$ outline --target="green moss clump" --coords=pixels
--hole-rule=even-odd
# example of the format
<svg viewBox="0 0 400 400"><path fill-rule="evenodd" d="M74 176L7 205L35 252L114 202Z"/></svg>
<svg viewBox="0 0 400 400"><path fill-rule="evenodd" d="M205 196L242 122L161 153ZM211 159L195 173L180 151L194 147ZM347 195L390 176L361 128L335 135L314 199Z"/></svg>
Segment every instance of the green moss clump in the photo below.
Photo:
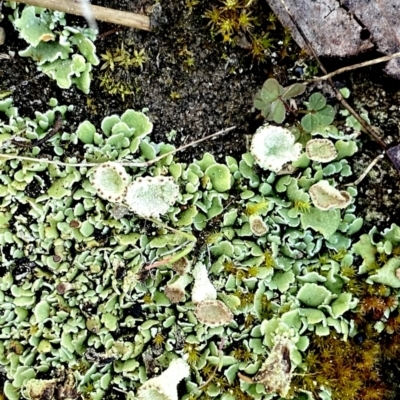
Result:
<svg viewBox="0 0 400 400"><path fill-rule="evenodd" d="M289 56L292 51L293 43L289 31L280 28L275 15L271 13L265 18L264 3L251 0L220 0L204 12L203 17L208 20L207 25L210 27L212 36L220 38L226 43L248 49L252 57L259 62L266 62L269 54L272 50L277 51L281 58Z"/></svg>

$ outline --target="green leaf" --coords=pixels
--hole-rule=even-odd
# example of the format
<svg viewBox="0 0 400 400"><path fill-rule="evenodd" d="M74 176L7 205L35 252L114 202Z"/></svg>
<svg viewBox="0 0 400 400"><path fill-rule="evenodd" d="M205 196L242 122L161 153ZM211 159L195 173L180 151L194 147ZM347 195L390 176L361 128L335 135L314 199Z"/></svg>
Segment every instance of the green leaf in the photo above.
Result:
<svg viewBox="0 0 400 400"><path fill-rule="evenodd" d="M261 114L263 115L266 120L271 121L272 119L271 106L272 105L268 103L268 105L264 105L264 106L261 110Z"/></svg>
<svg viewBox="0 0 400 400"><path fill-rule="evenodd" d="M34 314L36 318L36 322L39 323L43 322L43 321L49 317L50 313L50 307L49 303L45 300L43 300L36 304L34 311Z"/></svg>
<svg viewBox="0 0 400 400"><path fill-rule="evenodd" d="M336 209L327 211L320 210L316 208L312 207L309 212L301 214L300 218L302 227L304 229L310 228L322 234L326 240L328 239L335 233L339 226L341 221L340 210Z"/></svg>
<svg viewBox="0 0 400 400"><path fill-rule="evenodd" d="M40 67L42 71L53 79L57 81L58 86L63 89L67 89L71 87L72 83L71 77L74 73L73 68L73 61L69 59L63 60L58 59L54 62L50 63L46 63Z"/></svg>
<svg viewBox="0 0 400 400"><path fill-rule="evenodd" d="M278 99L271 104L271 116L274 122L280 124L284 121L285 117L285 107L283 101L279 99Z"/></svg>
<svg viewBox="0 0 400 400"><path fill-rule="evenodd" d="M96 55L96 48L92 41L84 36L83 34L79 33L78 33L73 36L73 41L77 46L80 52L86 59L89 63L96 66L99 64L99 60L97 56Z"/></svg>
<svg viewBox="0 0 400 400"><path fill-rule="evenodd" d="M36 47L30 46L24 50L20 51L19 54L22 57L30 57L38 63L38 65L42 65L47 62L53 62L58 59L67 59L70 52L72 51L70 47L66 46L63 46L56 42L40 42Z"/></svg>
<svg viewBox="0 0 400 400"><path fill-rule="evenodd" d="M232 176L227 166L222 164L214 164L207 168L205 173L210 179L213 187L216 191L220 192L224 192L230 189L232 185Z"/></svg>
<svg viewBox="0 0 400 400"><path fill-rule="evenodd" d="M104 118L101 124L101 128L107 137L108 136L111 134L112 128L113 126L119 122L120 122L120 117L116 115L111 115Z"/></svg>
<svg viewBox="0 0 400 400"><path fill-rule="evenodd" d="M383 267L375 271L375 274L370 276L369 280L373 282L382 284L396 289L400 288L400 280L397 275L397 271L400 266L400 259L396 257L390 259Z"/></svg>
<svg viewBox="0 0 400 400"><path fill-rule="evenodd" d="M343 97L346 99L350 97L350 90L346 87L343 88L339 90Z"/></svg>
<svg viewBox="0 0 400 400"><path fill-rule="evenodd" d="M283 90L282 86L279 83L276 79L273 78L266 80L261 90L261 96L264 100L265 101L272 102L275 100L282 94Z"/></svg>
<svg viewBox="0 0 400 400"><path fill-rule="evenodd" d="M287 99L298 96L304 93L306 86L305 84L296 83L292 85L285 88L281 96L283 99Z"/></svg>
<svg viewBox="0 0 400 400"><path fill-rule="evenodd" d="M327 302L331 297L332 293L323 286L313 283L305 283L300 289L296 297L304 304L310 307L316 307Z"/></svg>
<svg viewBox="0 0 400 400"><path fill-rule="evenodd" d="M306 114L301 120L301 124L305 131L306 130L307 132L311 132L316 129L320 126L320 121L317 115L318 114L309 113L311 114Z"/></svg>
<svg viewBox="0 0 400 400"><path fill-rule="evenodd" d="M78 127L76 133L78 137L82 142L86 144L90 144L93 143L94 135L95 131L96 133L96 129L95 127L92 123L88 121L83 121Z"/></svg>
<svg viewBox="0 0 400 400"><path fill-rule="evenodd" d="M341 293L336 300L332 303L331 308L332 306L332 316L336 319L350 309L351 305L352 295L349 293Z"/></svg>
<svg viewBox="0 0 400 400"><path fill-rule="evenodd" d="M318 111L316 115L317 115L320 123L320 125L325 126L330 125L334 120L335 113L335 109L331 106L330 105L326 105L326 106L319 110Z"/></svg>
<svg viewBox="0 0 400 400"><path fill-rule="evenodd" d="M384 230L383 237L387 240L389 240L392 244L397 245L400 243L400 227L394 223L392 223L391 227Z"/></svg>
<svg viewBox="0 0 400 400"><path fill-rule="evenodd" d="M143 137L147 135L151 132L153 128L153 124L151 123L149 119L144 113L132 110L133 109L128 109L121 117L121 121L125 122L130 128L134 128L134 137Z"/></svg>
<svg viewBox="0 0 400 400"><path fill-rule="evenodd" d="M256 93L254 100L254 107L259 110L263 110L266 106L266 104L270 104L266 102L263 96L263 94L262 90Z"/></svg>
<svg viewBox="0 0 400 400"><path fill-rule="evenodd" d="M90 86L91 78L90 73L92 68L91 64L87 63L84 70L79 73L76 77L72 77L72 83L76 85L78 89L80 89L83 93L88 94L90 90Z"/></svg>
<svg viewBox="0 0 400 400"><path fill-rule="evenodd" d="M337 160L341 160L343 158L347 157L351 157L358 149L357 145L355 141L347 141L339 140L335 143L335 147L338 152Z"/></svg>
<svg viewBox="0 0 400 400"><path fill-rule="evenodd" d="M22 12L21 17L16 19L14 22L15 27L19 30L20 36L24 39L31 45L35 47L42 41L48 42L55 39L55 35L50 29L47 23L40 18L35 15L35 6L29 6L24 8Z"/></svg>
<svg viewBox="0 0 400 400"><path fill-rule="evenodd" d="M317 93L312 94L309 99L307 104L307 108L310 110L316 110L316 111L320 110L325 107L326 103L326 99L325 98L322 94L317 92Z"/></svg>

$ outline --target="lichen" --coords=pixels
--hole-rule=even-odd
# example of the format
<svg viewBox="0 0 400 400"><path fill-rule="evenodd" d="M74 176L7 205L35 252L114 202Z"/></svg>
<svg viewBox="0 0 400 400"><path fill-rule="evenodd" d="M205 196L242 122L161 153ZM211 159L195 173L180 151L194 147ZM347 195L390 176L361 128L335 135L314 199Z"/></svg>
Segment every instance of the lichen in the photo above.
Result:
<svg viewBox="0 0 400 400"><path fill-rule="evenodd" d="M295 161L300 157L302 148L300 144L295 142L295 137L289 130L275 126L264 126L259 128L253 137L251 147L251 152L255 159L258 165L265 169L275 172L279 172L285 164L291 161Z"/></svg>
<svg viewBox="0 0 400 400"><path fill-rule="evenodd" d="M65 13L47 10L43 8L31 6L25 6L21 12L16 7L12 20L21 37L28 42L29 47L19 52L21 57L29 57L36 61L39 69L56 81L60 88L67 89L74 84L85 93L89 93L92 67L99 64L99 60L96 55L93 42L97 34L91 29L84 29L66 26Z"/></svg>
<svg viewBox="0 0 400 400"><path fill-rule="evenodd" d="M287 397L305 391L315 398L351 392L355 400L363 388L336 389L334 375L327 366L318 374L313 354L329 366L329 348L323 341L336 345L353 341L367 324L376 335L385 335L381 345L385 353L400 356L395 349L400 325L396 303L400 248L400 228L393 226L378 236L376 230L358 237L363 221L355 213L356 188L346 187L347 199L340 209L320 209L315 202L315 186L328 186L336 191L351 169L345 157L326 162L310 161L291 132L276 127L289 142L280 158L263 171L257 167L259 159L247 151L237 161L234 157L217 158L207 152L199 159L183 164L170 144L151 142L152 125L147 115L133 110L104 118L99 127L83 120L76 132L68 132L67 124L43 147L18 146L20 142L36 141L46 136L56 120L56 110L65 118L67 106L55 106L44 113L37 113L33 119L20 116L10 100L0 102L3 121L0 125L1 144L0 205L0 258L5 271L0 281L1 329L0 362L7 374L5 393L10 400L15 400L43 375L66 368L74 372L74 390L95 400L108 397L112 387L128 393L129 398L146 398L146 394L176 398L176 384L167 395L160 395L159 374L177 359L186 361L182 398L209 396L217 399ZM335 147L339 140L353 141L338 131L324 130ZM295 174L277 175L281 167L294 159ZM273 157L266 137L256 149ZM375 372L377 357L375 353L369 368ZM279 131L272 141L281 147ZM246 376L251 380L239 382L239 376ZM354 367L360 381L361 367ZM359 266L357 254L364 260ZM316 377L307 379L309 371Z"/></svg>

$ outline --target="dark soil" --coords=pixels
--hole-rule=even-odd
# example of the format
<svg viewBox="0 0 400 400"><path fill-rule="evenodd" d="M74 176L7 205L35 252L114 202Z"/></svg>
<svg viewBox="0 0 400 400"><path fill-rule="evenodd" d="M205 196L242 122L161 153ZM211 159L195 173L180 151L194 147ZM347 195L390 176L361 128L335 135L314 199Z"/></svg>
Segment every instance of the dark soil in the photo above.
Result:
<svg viewBox="0 0 400 400"><path fill-rule="evenodd" d="M89 119L97 126L105 116L115 113L121 114L128 108L140 109L149 108L148 114L155 126L152 139L156 142L165 141L165 134L173 129L177 131L176 146L205 136L231 126L236 126L235 131L215 142L205 143L190 151L186 157L200 156L205 151L212 151L216 156L242 152L245 142L243 134L252 133L261 122L251 110L254 94L261 86L271 68L270 64L258 64L245 50L225 44L219 39L212 39L207 23L202 16L209 4L195 6L191 12L182 1L162 4L162 16L159 27L152 32L123 28L104 23L99 23L100 38L95 42L98 55L121 48L122 43L128 51L144 49L149 61L140 68L125 70L116 66L112 78L126 83L134 93L126 96L123 101L120 95L110 96L100 86L101 67L94 68L90 95L86 96L75 88L62 90L46 76L39 73L32 61L18 56L18 50L26 48L26 43L18 38L11 24L6 19L2 22L8 36L0 51L7 54L11 51L15 53L14 58L2 60L0 76L2 90L12 90L15 104L20 110L21 115L31 115L36 111L45 111L49 98L56 97L60 104L75 105L74 113L67 118L72 130L85 119ZM143 1L98 1L93 4L142 14L151 3ZM85 21L78 17L69 17L67 24L85 26ZM194 66L187 66L185 60L190 57L194 58ZM179 98L171 99L171 93L176 93ZM5 8L3 14L10 10Z"/></svg>

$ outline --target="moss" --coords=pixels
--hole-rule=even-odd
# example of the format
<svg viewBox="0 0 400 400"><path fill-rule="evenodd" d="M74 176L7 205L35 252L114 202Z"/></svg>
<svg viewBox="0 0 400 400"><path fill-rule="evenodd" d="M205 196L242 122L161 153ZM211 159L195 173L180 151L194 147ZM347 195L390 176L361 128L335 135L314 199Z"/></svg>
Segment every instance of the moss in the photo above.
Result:
<svg viewBox="0 0 400 400"><path fill-rule="evenodd" d="M263 198L260 202L254 203L251 202L246 205L245 214L248 216L257 215L265 213L268 209L269 203L264 199Z"/></svg>
<svg viewBox="0 0 400 400"><path fill-rule="evenodd" d="M311 205L308 201L295 200L293 204L293 208L297 211L302 213L310 211Z"/></svg>
<svg viewBox="0 0 400 400"><path fill-rule="evenodd" d="M189 343L185 343L183 350L184 353L187 354L187 360L188 364L192 367L199 361L200 357L200 353L198 349L197 345Z"/></svg>
<svg viewBox="0 0 400 400"><path fill-rule="evenodd" d="M244 0L220 0L211 2L209 9L206 9L203 15L211 32L212 37L215 37L223 42L235 46L241 47L246 49L251 57L258 62L267 62L272 51L276 51L281 59L294 56L296 47L294 44L289 31L282 28L274 14L269 11L268 18L262 17L267 13L266 6L263 2Z"/></svg>
<svg viewBox="0 0 400 400"><path fill-rule="evenodd" d="M135 49L126 50L123 43L120 46L113 49L106 50L106 53L100 55L101 59L103 62L100 69L102 72L98 78L100 81L100 87L105 92L111 95L117 95L121 96L122 100L125 100L125 96L132 95L134 92L139 90L132 80L131 76L135 70L142 70L145 63L147 63L149 59L144 49L139 50ZM136 89L131 89L136 87Z"/></svg>
<svg viewBox="0 0 400 400"><path fill-rule="evenodd" d="M332 400L344 399L348 400L365 399L372 399L374 397L363 397L369 392L368 396L372 394L372 388L378 389L380 394L384 393L387 394L387 387L381 379L378 373L378 367L380 360L381 349L379 344L375 340L373 331L367 333L368 337L361 343L357 343L354 339L350 339L344 342L333 333L326 337L320 337L316 335L311 336L310 350L305 358L308 365L308 373L304 376L295 376L293 380L292 394L301 388L312 392L318 399L318 392L314 383L315 380L319 385L324 385L330 387L332 391Z"/></svg>

